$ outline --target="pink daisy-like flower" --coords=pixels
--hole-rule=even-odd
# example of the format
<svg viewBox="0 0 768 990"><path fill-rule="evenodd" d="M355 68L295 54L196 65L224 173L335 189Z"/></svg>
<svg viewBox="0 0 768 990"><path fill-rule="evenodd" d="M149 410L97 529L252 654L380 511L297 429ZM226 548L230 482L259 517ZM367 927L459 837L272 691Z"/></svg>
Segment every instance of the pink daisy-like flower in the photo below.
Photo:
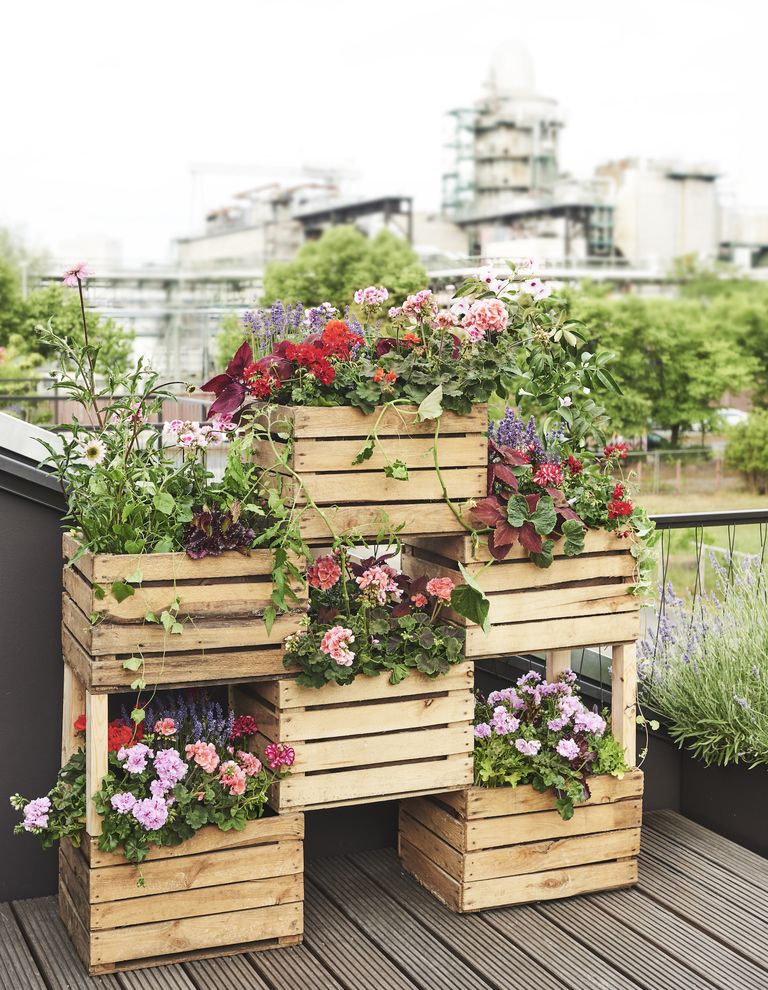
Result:
<svg viewBox="0 0 768 990"><path fill-rule="evenodd" d="M93 276L94 272L89 268L85 262L81 262L66 271L62 277L63 284L70 287L77 287L78 283L83 281L88 277Z"/></svg>

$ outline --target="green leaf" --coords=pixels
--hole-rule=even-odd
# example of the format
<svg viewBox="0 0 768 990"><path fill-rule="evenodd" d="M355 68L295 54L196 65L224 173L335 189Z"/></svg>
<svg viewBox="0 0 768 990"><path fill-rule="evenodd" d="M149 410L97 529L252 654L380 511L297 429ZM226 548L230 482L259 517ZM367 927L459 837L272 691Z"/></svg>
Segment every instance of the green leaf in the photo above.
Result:
<svg viewBox="0 0 768 990"><path fill-rule="evenodd" d="M513 495L509 500L507 506L507 520L510 525L516 528L522 527L523 523L529 519L529 510L528 503L525 497L521 495Z"/></svg>
<svg viewBox="0 0 768 990"><path fill-rule="evenodd" d="M466 583L454 588L451 595L451 607L460 614L481 626L484 632L488 634L490 630L490 625L488 620L490 603L487 597L470 573L459 562L459 567Z"/></svg>
<svg viewBox="0 0 768 990"><path fill-rule="evenodd" d="M575 557L583 552L585 540L586 528L580 520L570 519L562 523L562 532L565 538L564 549L565 555L569 557Z"/></svg>
<svg viewBox="0 0 768 990"><path fill-rule="evenodd" d="M145 710L142 708L137 708L132 710L130 716L134 723L139 724L144 720L145 716Z"/></svg>
<svg viewBox="0 0 768 990"><path fill-rule="evenodd" d="M158 553L168 553L173 551L173 540L169 537L164 537L156 542L153 552Z"/></svg>
<svg viewBox="0 0 768 990"><path fill-rule="evenodd" d="M171 624L170 630L170 635L181 635L183 632L183 626L180 622L176 621Z"/></svg>
<svg viewBox="0 0 768 990"><path fill-rule="evenodd" d="M144 540L133 539L125 541L124 545L124 549L127 554L138 554L142 552L145 544Z"/></svg>
<svg viewBox="0 0 768 990"><path fill-rule="evenodd" d="M144 618L144 621L148 623L158 623L158 619L154 612L150 611L146 611Z"/></svg>
<svg viewBox="0 0 768 990"><path fill-rule="evenodd" d="M170 633L175 622L175 618L171 612L164 610L160 616L160 621L164 628L166 633Z"/></svg>
<svg viewBox="0 0 768 990"><path fill-rule="evenodd" d="M264 621L267 633L267 636L271 634L272 629L277 613L274 606L268 606L264 612Z"/></svg>
<svg viewBox="0 0 768 990"><path fill-rule="evenodd" d="M117 581L112 583L111 588L111 593L118 603L120 603L129 597L133 596L135 592L134 588L130 585L123 581Z"/></svg>
<svg viewBox="0 0 768 990"><path fill-rule="evenodd" d="M399 683L407 677L409 672L408 667L401 663L396 663L391 667L389 681L390 684L395 685Z"/></svg>
<svg viewBox="0 0 768 990"><path fill-rule="evenodd" d="M553 561L553 555L554 541L550 540L546 540L543 544L541 552L531 552L529 556L531 561L540 568L545 569L552 565Z"/></svg>
<svg viewBox="0 0 768 990"><path fill-rule="evenodd" d="M172 514L175 508L175 501L172 495L167 492L158 492L153 499L153 505L161 513L168 515Z"/></svg>
<svg viewBox="0 0 768 990"><path fill-rule="evenodd" d="M127 670L137 672L142 666L143 662L143 658L134 656L126 659L122 662L122 667Z"/></svg>
<svg viewBox="0 0 768 990"><path fill-rule="evenodd" d="M405 463L400 460L395 460L395 461L385 466L384 471L385 476L392 479L406 481L408 480L408 469Z"/></svg>
<svg viewBox="0 0 768 990"><path fill-rule="evenodd" d="M97 600L104 600L106 593L103 587L98 584L93 584L93 588L94 596Z"/></svg>
<svg viewBox="0 0 768 990"><path fill-rule="evenodd" d="M130 686L132 690L139 691L143 690L146 686L146 681L142 678L137 678L131 682Z"/></svg>
<svg viewBox="0 0 768 990"><path fill-rule="evenodd" d="M540 498L536 508L530 518L537 533L541 536L547 536L553 531L557 522L557 516L552 497L548 495L545 495Z"/></svg>
<svg viewBox="0 0 768 990"><path fill-rule="evenodd" d="M369 438L368 440L355 457L352 462L353 465L360 464L371 458L374 452L374 440Z"/></svg>
<svg viewBox="0 0 768 990"><path fill-rule="evenodd" d="M442 414L443 410L442 406L443 394L443 388L441 383L430 392L420 404L418 408L418 416L421 421L438 419Z"/></svg>
<svg viewBox="0 0 768 990"><path fill-rule="evenodd" d="M132 573L125 577L125 582L129 584L141 584L143 579L143 575L141 570L137 568Z"/></svg>

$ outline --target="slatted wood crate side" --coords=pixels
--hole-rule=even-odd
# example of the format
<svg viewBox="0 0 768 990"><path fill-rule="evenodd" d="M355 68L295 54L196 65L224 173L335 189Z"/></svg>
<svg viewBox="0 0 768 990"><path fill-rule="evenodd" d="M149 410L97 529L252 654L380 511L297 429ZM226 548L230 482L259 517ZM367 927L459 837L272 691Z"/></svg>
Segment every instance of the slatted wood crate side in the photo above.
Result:
<svg viewBox="0 0 768 990"><path fill-rule="evenodd" d="M287 816L282 834L300 833L294 838L274 840L281 833L268 818L263 836L258 833L262 821L250 822L246 829L251 843L231 847L230 834L211 827L196 833L197 848L204 851L183 855L186 844L173 849L174 855L165 857L160 849L140 869L123 861L119 865L95 866L89 862L85 851L94 859L95 842L86 838L82 850L65 841L60 848L60 909L62 918L90 975L203 957L270 948L300 942L303 929L303 816ZM136 880L142 874L146 886L136 887Z"/></svg>
<svg viewBox="0 0 768 990"><path fill-rule="evenodd" d="M384 526L401 527L403 533L461 532L463 528L444 500L444 493L433 463L434 421L419 422L415 405L388 410L383 416L381 407L368 416L351 407L286 407L273 427L294 434L288 464L300 476L303 488L275 460L275 452L267 439L255 442L254 460L285 475L283 484L300 505L306 502L305 491L323 509L337 532L356 529L366 536L375 536ZM487 450L487 406L478 404L466 417L445 412L441 418L438 458L449 499L459 504L485 495ZM302 535L313 542L328 537L327 524L315 513L307 511L301 521ZM375 425L379 441L372 458L356 466L353 462ZM409 468L409 478L404 481L386 478L382 473L385 465L399 459ZM282 443L276 433L272 442ZM425 502L431 506L425 514Z"/></svg>
<svg viewBox="0 0 768 990"><path fill-rule="evenodd" d="M422 798L401 802L398 847L403 867L452 910L462 913L629 886L636 882L640 838L642 782L641 771L633 771L620 782L615 778L594 778L595 792L587 805L577 805L572 819L565 823L554 808L551 796L533 791L530 786L491 789L469 788L462 797L455 795ZM518 792L519 800L510 799L509 792Z"/></svg>
<svg viewBox="0 0 768 990"><path fill-rule="evenodd" d="M414 673L397 685L390 685L385 674L375 678L358 677L353 684L345 687L330 685L321 689L303 688L292 679L240 687L235 695L237 709L251 714L258 721L263 743L280 741L294 747L297 757L290 776L273 787L270 800L273 807L281 811L293 808L303 810L372 802L415 793L428 793L465 786L471 781L472 761L473 670L471 662L455 665L446 676L434 680Z"/></svg>
<svg viewBox="0 0 768 990"><path fill-rule="evenodd" d="M475 546L470 535L458 534L453 536L418 537L408 540L414 548L455 561L461 561L465 566L478 563L483 564L493 559L488 549L487 541L481 539ZM612 552L628 553L627 540L618 537L615 532L600 530L588 530L585 535L584 555ZM528 552L518 544L511 548L510 552L504 560L508 563L518 561L529 563ZM552 552L555 557L564 557L564 539L556 542Z"/></svg>

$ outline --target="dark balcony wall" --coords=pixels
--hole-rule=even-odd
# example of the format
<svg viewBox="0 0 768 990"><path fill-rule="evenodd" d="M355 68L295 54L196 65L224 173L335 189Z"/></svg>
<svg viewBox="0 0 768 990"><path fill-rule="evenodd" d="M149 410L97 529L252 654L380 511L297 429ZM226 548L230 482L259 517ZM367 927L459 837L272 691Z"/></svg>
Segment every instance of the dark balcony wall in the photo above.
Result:
<svg viewBox="0 0 768 990"><path fill-rule="evenodd" d="M36 836L15 836L11 830L20 817L9 805L8 796L17 791L30 798L47 793L53 781L60 762L62 667L60 648L61 591L60 515L56 509L4 488L0 493L0 735L3 757L0 761L0 902L56 892L57 854L55 849L43 851Z"/></svg>

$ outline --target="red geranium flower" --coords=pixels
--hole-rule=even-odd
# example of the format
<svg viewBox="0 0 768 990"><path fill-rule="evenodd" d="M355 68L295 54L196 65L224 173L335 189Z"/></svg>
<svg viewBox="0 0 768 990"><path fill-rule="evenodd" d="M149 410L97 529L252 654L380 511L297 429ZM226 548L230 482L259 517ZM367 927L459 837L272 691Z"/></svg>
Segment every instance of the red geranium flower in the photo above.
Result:
<svg viewBox="0 0 768 990"><path fill-rule="evenodd" d="M235 719L229 740L234 741L243 737L249 737L255 735L258 731L258 726L256 721L251 715L241 715Z"/></svg>
<svg viewBox="0 0 768 990"><path fill-rule="evenodd" d="M566 460L566 463L571 474L575 475L581 473L583 470L583 465L581 461L573 455L569 455Z"/></svg>
<svg viewBox="0 0 768 990"><path fill-rule="evenodd" d="M623 442L617 442L615 443L610 443L604 447L604 456L607 458L615 457L622 460L627 459L629 448L627 444Z"/></svg>
<svg viewBox="0 0 768 990"><path fill-rule="evenodd" d="M325 327L321 335L321 339L326 351L327 356L333 356L344 359L348 358L353 346L361 342L360 336L351 331L347 323L339 320L331 320Z"/></svg>
<svg viewBox="0 0 768 990"><path fill-rule="evenodd" d="M74 730L75 734L85 733L86 729L86 718L85 714L80 714L74 723Z"/></svg>

